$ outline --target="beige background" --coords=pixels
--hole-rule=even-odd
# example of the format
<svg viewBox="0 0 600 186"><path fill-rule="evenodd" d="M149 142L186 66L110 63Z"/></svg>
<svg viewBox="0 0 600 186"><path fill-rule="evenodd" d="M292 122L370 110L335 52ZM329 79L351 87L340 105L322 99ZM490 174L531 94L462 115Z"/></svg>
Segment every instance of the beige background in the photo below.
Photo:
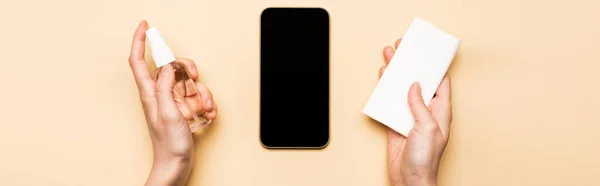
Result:
<svg viewBox="0 0 600 186"><path fill-rule="evenodd" d="M385 164L385 128L361 114L361 110L376 82L378 68L382 64L381 49L402 35L415 15L430 21L464 41L450 72L452 79L454 115L451 140L443 159L439 177L440 185L480 186L487 185L599 185L600 165L600 116L600 86L600 29L598 25L600 2L591 0L564 1L532 0L376 0L371 1L329 0L131 0L0 0L0 185L47 185L68 186L91 185L142 185L151 166L151 147L136 89L127 61L131 38L138 21L145 19L153 26L159 27L177 55L194 59L205 82L210 86L220 107L219 117L206 135L197 137L197 162L189 185L221 186L238 185L324 185L388 185ZM326 8L331 16L331 142L326 149L318 151L283 150L272 151L262 148L258 140L259 52L259 19L261 11L268 6L317 6Z"/></svg>

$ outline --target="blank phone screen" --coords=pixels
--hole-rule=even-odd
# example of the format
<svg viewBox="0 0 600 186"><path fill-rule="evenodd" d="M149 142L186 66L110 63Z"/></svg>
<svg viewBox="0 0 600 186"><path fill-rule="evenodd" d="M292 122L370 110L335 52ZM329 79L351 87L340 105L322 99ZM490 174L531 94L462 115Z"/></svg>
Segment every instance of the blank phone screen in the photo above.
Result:
<svg viewBox="0 0 600 186"><path fill-rule="evenodd" d="M261 61L260 68L260 138L263 145L268 148L321 148L327 145L329 138L329 15L325 10L318 8L269 8L264 10L261 17L260 54Z"/></svg>

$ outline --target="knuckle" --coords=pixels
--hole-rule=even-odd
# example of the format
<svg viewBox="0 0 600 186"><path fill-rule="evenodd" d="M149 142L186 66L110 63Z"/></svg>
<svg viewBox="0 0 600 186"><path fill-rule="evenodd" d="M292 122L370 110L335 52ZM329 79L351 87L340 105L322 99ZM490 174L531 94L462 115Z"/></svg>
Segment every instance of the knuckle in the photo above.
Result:
<svg viewBox="0 0 600 186"><path fill-rule="evenodd" d="M200 95L202 96L206 99L211 99L212 101L213 97L213 96L211 92L207 90L204 94L205 95ZM214 100L213 103L214 105Z"/></svg>
<svg viewBox="0 0 600 186"><path fill-rule="evenodd" d="M204 99L212 99L213 97L212 93L208 87L204 84L200 83L197 84L198 90L199 92L201 97Z"/></svg>
<svg viewBox="0 0 600 186"><path fill-rule="evenodd" d="M437 124L428 122L425 122L420 125L422 125L424 130L430 133L440 132L439 131L439 127L437 127Z"/></svg>
<svg viewBox="0 0 600 186"><path fill-rule="evenodd" d="M161 96L170 94L172 90L167 87L165 86L167 85L162 85L157 83L157 86L155 90L155 94L158 96Z"/></svg>
<svg viewBox="0 0 600 186"><path fill-rule="evenodd" d="M423 103L424 105L424 101L421 99L415 96L414 95L412 99L410 99L409 104L414 105L418 105Z"/></svg>
<svg viewBox="0 0 600 186"><path fill-rule="evenodd" d="M153 94L150 92L144 90L140 90L139 93L140 102L144 105L149 105L154 103L155 102L155 98Z"/></svg>
<svg viewBox="0 0 600 186"><path fill-rule="evenodd" d="M214 113L216 116L217 111L218 113L218 108L217 104L213 102L212 104L212 108L211 113Z"/></svg>
<svg viewBox="0 0 600 186"><path fill-rule="evenodd" d="M155 92L158 98L159 97L169 96L169 93L171 92L163 90L159 88L159 90L158 88Z"/></svg>
<svg viewBox="0 0 600 186"><path fill-rule="evenodd" d="M129 56L128 59L129 63L132 64L139 63L143 61L143 59L138 59L133 56Z"/></svg>
<svg viewBox="0 0 600 186"><path fill-rule="evenodd" d="M173 90L169 87L172 85L170 85L165 81L159 81L161 80L157 81L156 86L155 84L156 89L155 87L155 91L158 95L158 93L166 93L170 91L172 91Z"/></svg>
<svg viewBox="0 0 600 186"><path fill-rule="evenodd" d="M447 133L443 138L445 143L449 142L450 134L451 133Z"/></svg>
<svg viewBox="0 0 600 186"><path fill-rule="evenodd" d="M146 97L142 97L141 96L140 101L142 104L142 105L146 106L151 104L155 101L153 99Z"/></svg>

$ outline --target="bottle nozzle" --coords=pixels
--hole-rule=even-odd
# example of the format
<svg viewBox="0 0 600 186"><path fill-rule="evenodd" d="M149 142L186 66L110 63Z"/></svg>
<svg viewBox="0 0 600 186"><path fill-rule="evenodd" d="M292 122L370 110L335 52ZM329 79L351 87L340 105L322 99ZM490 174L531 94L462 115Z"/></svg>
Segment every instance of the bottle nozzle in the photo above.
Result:
<svg viewBox="0 0 600 186"><path fill-rule="evenodd" d="M160 67L170 63L171 62L175 61L175 57L169 46L165 42L157 28L153 27L150 27L145 33L150 45L152 56L154 60L157 67Z"/></svg>

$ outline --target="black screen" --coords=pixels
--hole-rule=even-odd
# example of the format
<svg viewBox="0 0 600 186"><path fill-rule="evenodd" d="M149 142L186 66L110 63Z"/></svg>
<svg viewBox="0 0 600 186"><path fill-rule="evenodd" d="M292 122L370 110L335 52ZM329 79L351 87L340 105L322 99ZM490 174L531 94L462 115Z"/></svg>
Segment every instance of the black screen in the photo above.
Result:
<svg viewBox="0 0 600 186"><path fill-rule="evenodd" d="M268 148L321 148L327 145L329 137L329 15L325 10L318 8L268 8L263 11L261 18L261 63L260 80L261 84L260 93L260 138L264 146Z"/></svg>

